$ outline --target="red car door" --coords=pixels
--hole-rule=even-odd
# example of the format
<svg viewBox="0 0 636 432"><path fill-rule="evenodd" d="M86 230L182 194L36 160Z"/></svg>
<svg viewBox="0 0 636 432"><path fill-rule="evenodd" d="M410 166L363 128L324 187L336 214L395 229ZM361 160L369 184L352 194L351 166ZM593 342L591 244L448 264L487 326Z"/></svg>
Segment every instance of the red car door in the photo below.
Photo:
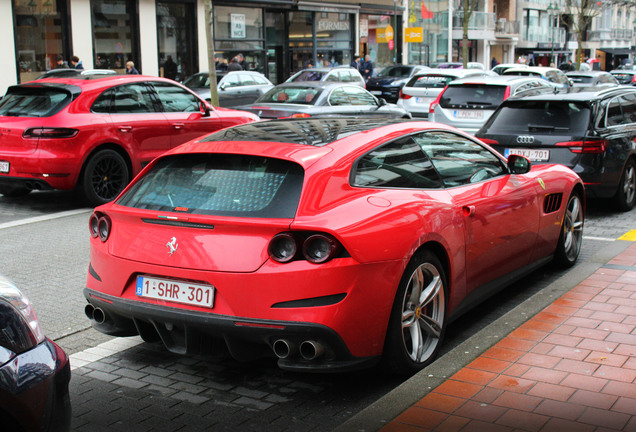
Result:
<svg viewBox="0 0 636 432"><path fill-rule="evenodd" d="M171 129L171 147L175 147L200 136L208 134L224 127L223 122L214 110L210 110L207 116L202 109L202 105L203 101L189 91L179 86L164 82L152 82L158 98L163 108L165 116Z"/></svg>

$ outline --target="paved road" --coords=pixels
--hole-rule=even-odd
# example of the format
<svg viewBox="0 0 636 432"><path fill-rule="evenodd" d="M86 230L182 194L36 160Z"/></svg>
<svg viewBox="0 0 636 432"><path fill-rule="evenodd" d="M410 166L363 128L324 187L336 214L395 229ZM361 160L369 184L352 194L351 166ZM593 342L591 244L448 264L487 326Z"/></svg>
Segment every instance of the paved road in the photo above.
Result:
<svg viewBox="0 0 636 432"><path fill-rule="evenodd" d="M398 385L402 380L380 374L361 373L344 376L294 374L278 370L273 361L240 364L221 354L213 358L188 358L167 353L161 346L139 343L135 340L124 346L90 329L83 313L85 302L81 294L88 265L88 220L91 210L82 208L71 193L48 192L34 194L18 200L8 200L0 196L0 272L17 282L33 302L46 333L73 354L74 366L71 388L74 411L73 430L223 430L330 431ZM563 274L550 267L546 267L486 303L451 326L444 350L448 351ZM594 252L636 226L636 211L616 214L603 203L593 203L588 209L582 263Z"/></svg>

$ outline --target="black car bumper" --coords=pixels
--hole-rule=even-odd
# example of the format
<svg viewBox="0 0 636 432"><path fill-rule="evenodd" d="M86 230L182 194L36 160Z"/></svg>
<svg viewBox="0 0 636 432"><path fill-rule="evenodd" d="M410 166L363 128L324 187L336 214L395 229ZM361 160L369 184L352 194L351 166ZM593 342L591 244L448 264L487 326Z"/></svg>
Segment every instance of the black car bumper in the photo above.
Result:
<svg viewBox="0 0 636 432"><path fill-rule="evenodd" d="M88 301L87 315L92 318L92 325L97 331L116 336L128 336L139 335L147 342L161 341L169 351L180 354L213 354L224 344L235 359L245 361L261 357L279 357L278 366L283 369L322 372L339 372L370 367L377 363L378 357L360 358L353 356L340 336L330 328L312 323L265 320L222 315L178 309L108 296L85 287L84 294ZM302 346L316 346L315 356L304 353ZM289 352L285 353L275 349L277 345L288 347Z"/></svg>

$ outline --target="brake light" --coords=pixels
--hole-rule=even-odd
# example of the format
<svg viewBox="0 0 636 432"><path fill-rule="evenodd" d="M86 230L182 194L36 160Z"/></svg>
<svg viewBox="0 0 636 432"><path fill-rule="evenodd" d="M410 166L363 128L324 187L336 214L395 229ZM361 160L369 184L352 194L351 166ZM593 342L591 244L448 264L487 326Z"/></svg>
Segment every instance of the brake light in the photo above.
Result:
<svg viewBox="0 0 636 432"><path fill-rule="evenodd" d="M307 118L311 117L311 115L307 113L297 113L292 115L291 114L290 118Z"/></svg>
<svg viewBox="0 0 636 432"><path fill-rule="evenodd" d="M574 153L581 154L601 154L605 152L607 148L607 140L588 140L584 141L572 141L562 142L556 143L556 146L566 147Z"/></svg>
<svg viewBox="0 0 636 432"><path fill-rule="evenodd" d="M496 140L487 138L479 138L479 140L486 144L491 145L497 145L500 143Z"/></svg>
<svg viewBox="0 0 636 432"><path fill-rule="evenodd" d="M632 76L632 84L636 84L636 74L635 74L633 75Z"/></svg>
<svg viewBox="0 0 636 432"><path fill-rule="evenodd" d="M268 248L268 254L272 260L280 263L284 263L303 258L308 261L315 264L320 264L329 261L338 255L342 249L341 245L332 235L321 233L309 234L311 233L291 233L287 232L278 234L271 239Z"/></svg>
<svg viewBox="0 0 636 432"><path fill-rule="evenodd" d="M511 89L511 87L510 86L506 86L506 89L503 98L504 101L508 98L510 97Z"/></svg>
<svg viewBox="0 0 636 432"><path fill-rule="evenodd" d="M439 103L443 94L446 90L448 87L447 85L438 96L429 106L429 114L433 114L437 105L439 105Z"/></svg>
<svg viewBox="0 0 636 432"><path fill-rule="evenodd" d="M25 130L23 134L23 138L71 138L77 135L79 131L77 129L67 128L43 127L37 128L30 128Z"/></svg>
<svg viewBox="0 0 636 432"><path fill-rule="evenodd" d="M407 94L404 94L402 88L399 92L399 98L402 99L407 100L411 98L412 98L412 96Z"/></svg>

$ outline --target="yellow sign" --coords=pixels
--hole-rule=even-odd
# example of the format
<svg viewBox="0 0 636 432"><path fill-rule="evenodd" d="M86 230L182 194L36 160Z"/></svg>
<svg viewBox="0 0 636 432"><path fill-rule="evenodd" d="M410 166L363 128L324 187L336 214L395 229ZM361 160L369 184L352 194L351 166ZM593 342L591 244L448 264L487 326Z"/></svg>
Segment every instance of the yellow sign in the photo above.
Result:
<svg viewBox="0 0 636 432"><path fill-rule="evenodd" d="M421 27L410 27L405 28L405 42L410 42L419 43L423 42L423 28Z"/></svg>
<svg viewBox="0 0 636 432"><path fill-rule="evenodd" d="M377 28L376 31L376 42L379 43L387 43L391 40L393 40L393 35L394 37L392 26L388 25L387 27L383 28Z"/></svg>
<svg viewBox="0 0 636 432"><path fill-rule="evenodd" d="M388 25L385 29L385 39L388 41L393 40L394 36L394 31L391 25Z"/></svg>

